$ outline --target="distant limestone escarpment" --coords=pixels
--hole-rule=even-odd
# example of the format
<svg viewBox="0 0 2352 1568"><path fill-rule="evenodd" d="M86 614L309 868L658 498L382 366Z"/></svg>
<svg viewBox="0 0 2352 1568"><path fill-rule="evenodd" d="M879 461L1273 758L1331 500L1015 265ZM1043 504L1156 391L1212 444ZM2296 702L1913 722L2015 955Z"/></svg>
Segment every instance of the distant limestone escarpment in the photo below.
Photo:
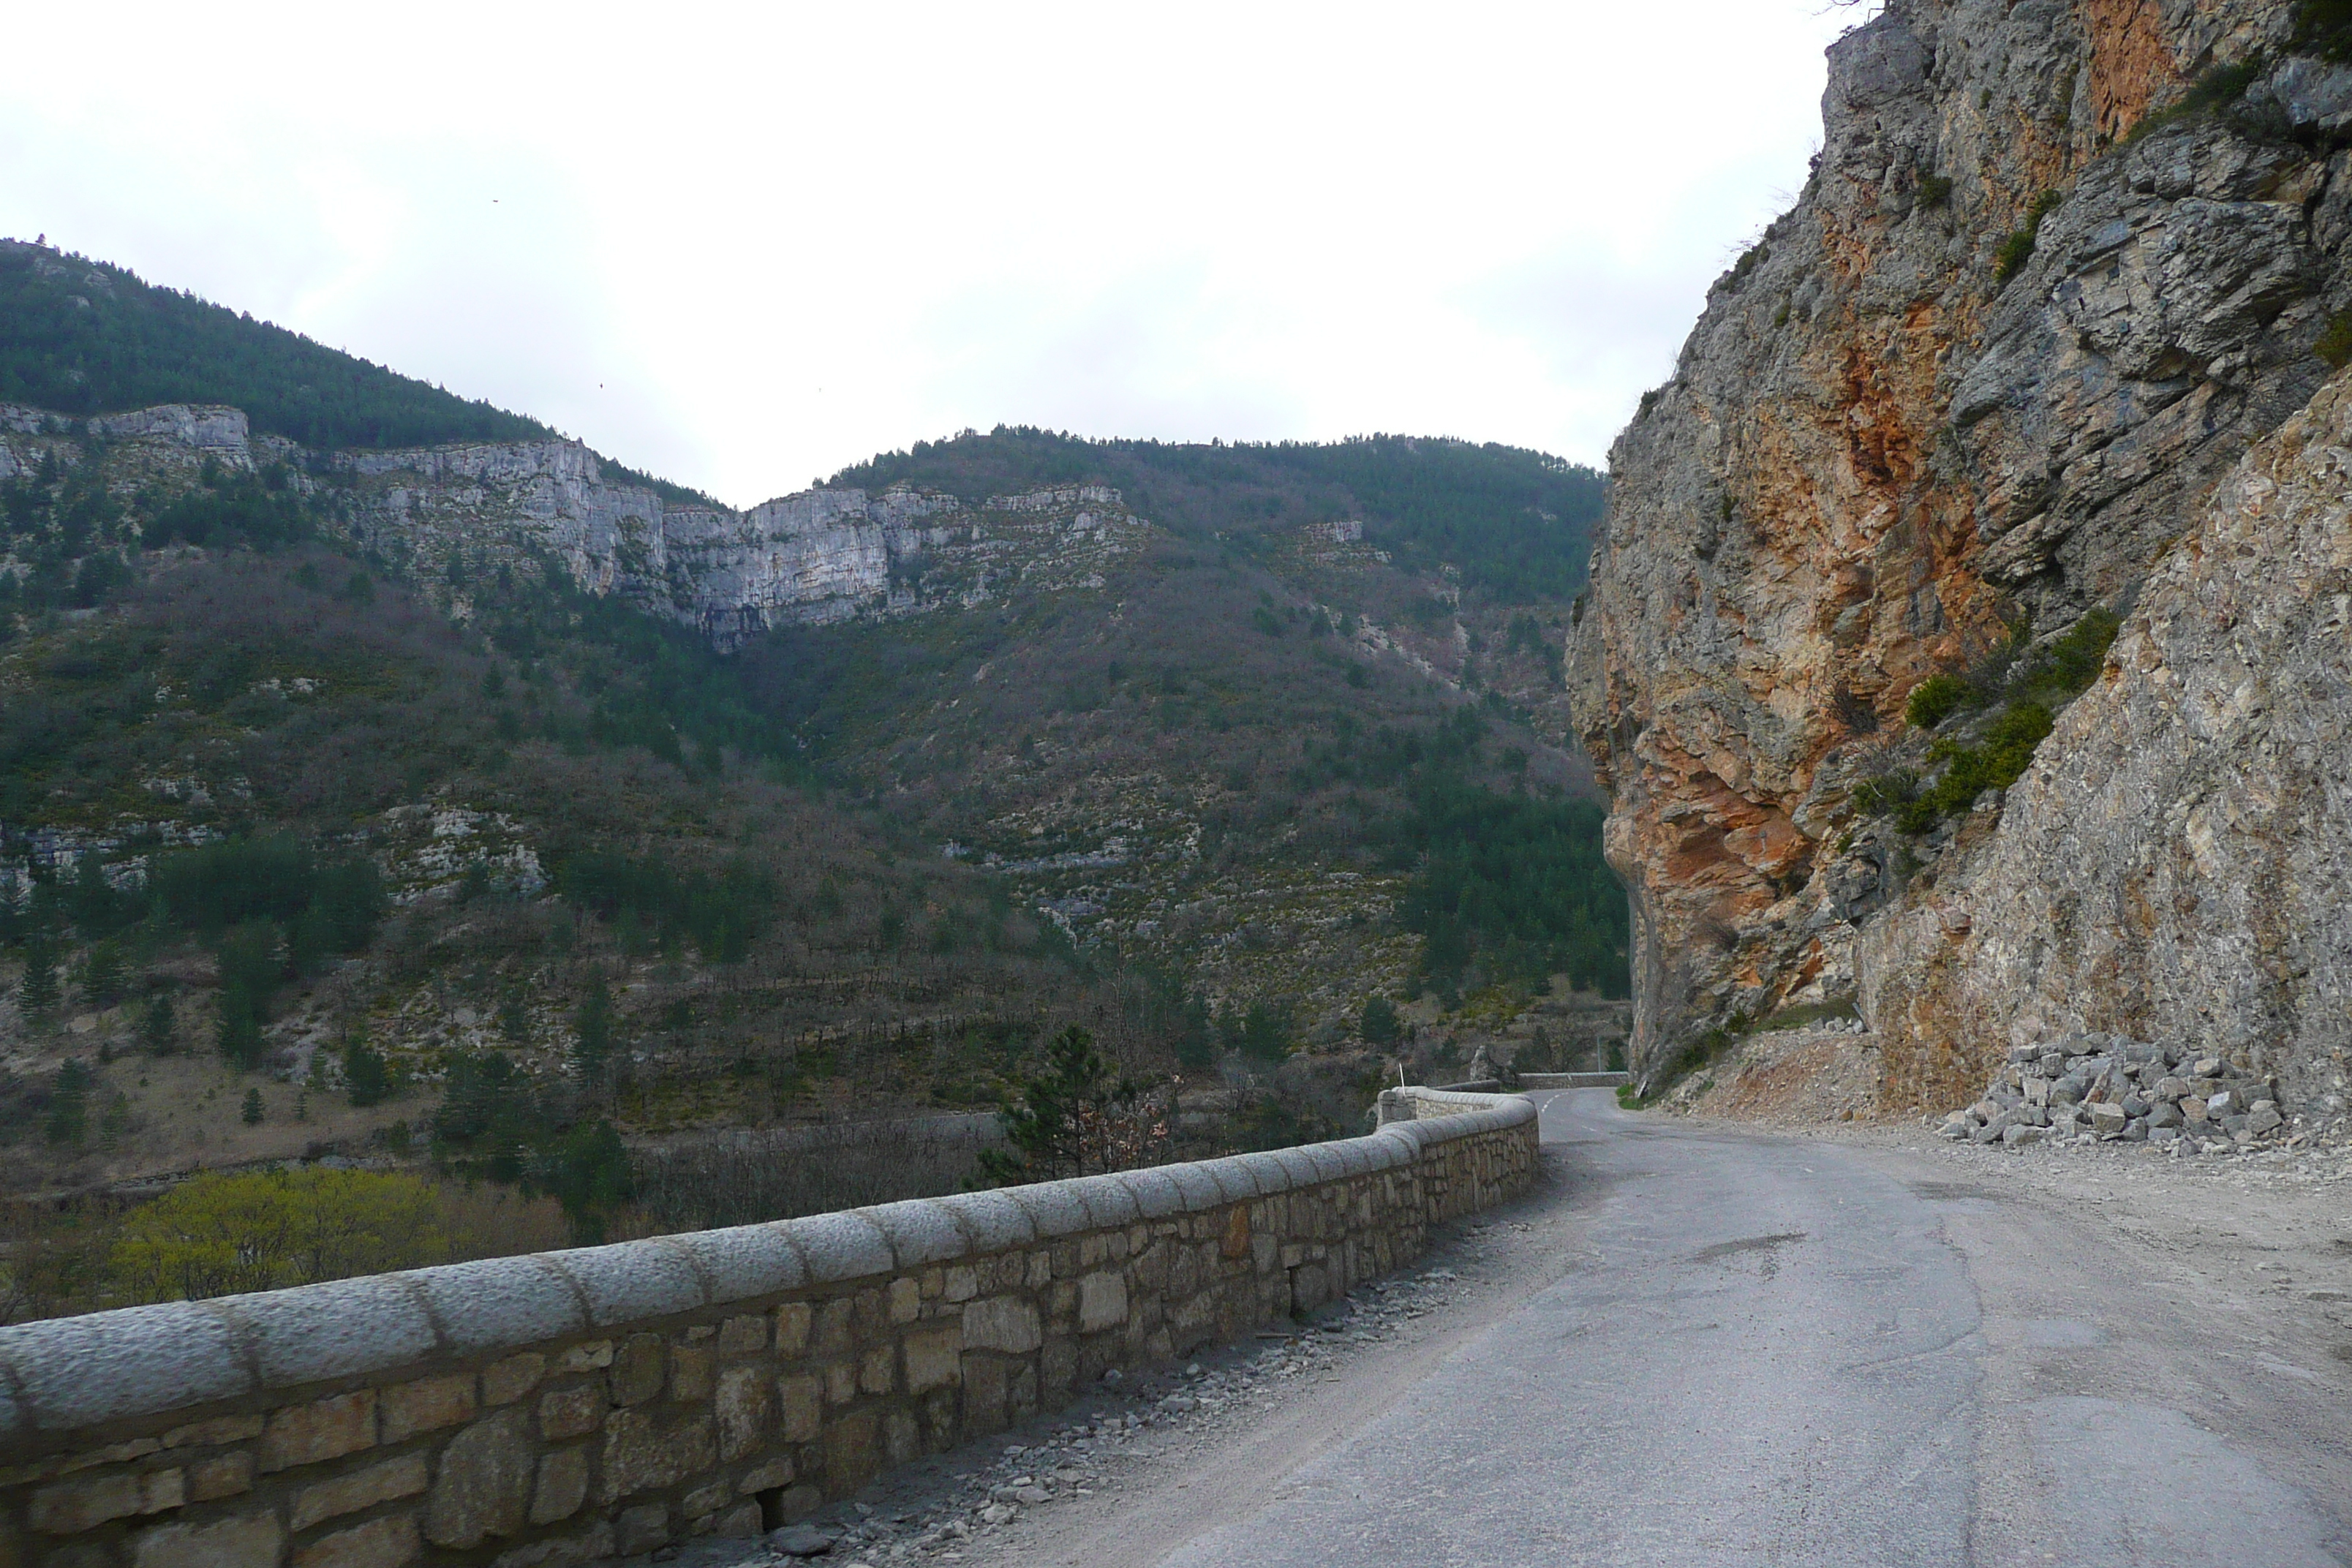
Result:
<svg viewBox="0 0 2352 1568"><path fill-rule="evenodd" d="M217 406L168 405L80 419L21 406L0 406L0 481L35 468L48 452L73 463L93 456L106 462L111 484L190 483L206 462L233 474L284 465L292 483L311 493L351 542L434 581L453 555L475 570L526 560L557 563L577 586L695 626L724 648L771 627L910 613L1008 594L1100 586L1102 567L1141 543L1149 530L1109 488L1070 485L973 503L917 489L811 489L740 511L678 500L615 474L585 445L558 441L456 444L412 449L309 452L280 437L252 435L240 410Z"/></svg>
<svg viewBox="0 0 2352 1568"><path fill-rule="evenodd" d="M1822 150L1801 198L1717 283L1669 382L1650 395L1612 453L1612 501L1570 657L1576 720L1613 796L1608 845L1635 900L1636 1076L1653 1087L1776 1012L1856 997L1885 1043L1888 1099L1940 1110L1967 1101L2010 1049L2088 1029L2214 1052L2279 1079L2310 1125L2342 1117L2352 985L2352 819L2340 795L2352 687L2343 608L2352 586L2339 395L2324 391L2352 341L2352 43L2290 0L2014 5L1997 0L1898 0L1832 49Z"/></svg>

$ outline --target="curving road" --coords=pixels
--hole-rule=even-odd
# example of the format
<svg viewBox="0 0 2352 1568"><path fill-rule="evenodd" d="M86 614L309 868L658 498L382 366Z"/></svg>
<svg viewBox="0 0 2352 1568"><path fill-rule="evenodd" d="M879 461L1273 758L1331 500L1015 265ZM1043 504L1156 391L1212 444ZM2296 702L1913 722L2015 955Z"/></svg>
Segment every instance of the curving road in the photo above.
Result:
<svg viewBox="0 0 2352 1568"><path fill-rule="evenodd" d="M2094 1205L2036 1202L1930 1153L1787 1138L1622 1113L1604 1090L1542 1096L1545 1141L1562 1155L1565 1185L1535 1202L1549 1211L1542 1279L1443 1356L1391 1369L1391 1385L1331 1406L1329 1425L1286 1460L1270 1447L1219 1472L1161 1478L1133 1499L1095 1552L1065 1539L1055 1561L1160 1563L1171 1568L1323 1568L1333 1564L1922 1565L2226 1563L2267 1568L2352 1563L2352 1384L2342 1363L2262 1335L2228 1296L2151 1286L2145 1254L2113 1243Z"/></svg>

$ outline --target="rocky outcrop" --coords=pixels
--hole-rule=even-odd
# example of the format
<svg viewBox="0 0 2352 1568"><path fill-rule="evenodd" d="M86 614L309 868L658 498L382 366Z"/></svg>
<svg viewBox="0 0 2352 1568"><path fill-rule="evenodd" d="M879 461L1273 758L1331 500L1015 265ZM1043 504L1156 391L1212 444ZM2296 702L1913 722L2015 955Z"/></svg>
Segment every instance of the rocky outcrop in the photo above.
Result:
<svg viewBox="0 0 2352 1568"><path fill-rule="evenodd" d="M1864 995L1917 1077L1916 1099L1948 1098L1954 1079L2071 1031L2100 1030L2161 1042L2179 1054L2218 1058L2280 1082L2286 1105L2322 1123L2342 1116L2352 1047L2352 382L2337 381L2238 467L2189 532L2147 576L2100 683L2066 711L1991 830L1937 886L1915 888L1871 925L1864 945Z"/></svg>
<svg viewBox="0 0 2352 1568"><path fill-rule="evenodd" d="M2308 401L2328 373L2313 348L2351 298L2352 157L2335 145L2352 102L2352 71L2294 55L2294 5L2276 0L1901 0L1832 48L1822 152L1801 199L1717 284L1669 384L1652 394L1613 452L1612 508L1570 653L1577 722L1614 798L1608 842L1635 903L1636 1074L1654 1085L1696 1044L1780 1007L1860 993L1888 1048L1897 1098L1969 1097L2019 1033L2087 1026L2105 1003L2078 985L2071 1015L1969 983L1916 944L1893 956L1895 926L1963 938L2030 879L2079 879L2067 946L2128 925L2126 889L2045 841L2024 848L2024 819L1988 807L1922 840L1855 830L1852 787L1901 745L1905 698L1929 672L1967 667L2026 619L2046 639L2095 605L2125 614L2233 464ZM2034 779L2090 739L2095 693L2042 745ZM2275 580L2303 576L2289 539L2263 534L2251 559ZM2183 963L2183 987L2234 985L2211 949ZM2165 113L2200 78L2208 107ZM2144 605L2116 657L2147 636Z"/></svg>
<svg viewBox="0 0 2352 1568"><path fill-rule="evenodd" d="M0 405L0 481L35 468L45 450L79 462L87 451L102 455L110 482L128 491L154 481L186 483L206 462L233 474L285 463L295 483L316 493L351 541L435 581L457 582L469 571L522 562L551 562L587 592L620 595L656 613L693 625L722 647L778 626L907 614L945 604L979 602L1004 590L1055 591L1100 584L1103 565L1139 545L1149 527L1128 511L1114 489L1064 486L969 505L954 497L910 490L812 489L739 511L677 497L614 471L585 445L566 442L471 443L415 449L309 453L279 438L250 436L245 414L232 407L173 405L79 420L20 405Z"/></svg>

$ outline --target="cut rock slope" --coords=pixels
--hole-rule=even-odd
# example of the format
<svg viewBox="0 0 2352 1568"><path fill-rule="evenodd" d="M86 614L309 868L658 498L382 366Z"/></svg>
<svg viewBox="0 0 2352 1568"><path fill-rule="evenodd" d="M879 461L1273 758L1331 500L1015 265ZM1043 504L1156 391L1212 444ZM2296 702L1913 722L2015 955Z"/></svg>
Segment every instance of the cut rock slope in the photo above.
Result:
<svg viewBox="0 0 2352 1568"><path fill-rule="evenodd" d="M2352 296L2344 240L2352 228L2352 74L2295 39L2297 7L2284 3L1908 0L1832 48L1822 153L1800 201L1716 287L1671 382L1650 395L1612 454L1615 490L1570 662L1577 721L1614 797L1609 843L1635 901L1636 1076L1654 1088L1707 1043L1780 1007L1856 996L1885 1047L1888 1099L1942 1110L1973 1099L2010 1048L2101 1029L2278 1074L2293 1106L2340 1110L2344 934L2329 910L2352 848L2322 776L2343 721L2339 541L2326 537L2336 402L2216 486L2319 391L2329 372L2315 350ZM1932 672L1967 670L2027 623L2042 647L2095 606L2126 617L2102 684L2063 713L2014 792L1915 836L1855 813L1853 787L1900 761L1936 764L1904 731L1905 700ZM2167 111L2201 79L2205 107Z"/></svg>

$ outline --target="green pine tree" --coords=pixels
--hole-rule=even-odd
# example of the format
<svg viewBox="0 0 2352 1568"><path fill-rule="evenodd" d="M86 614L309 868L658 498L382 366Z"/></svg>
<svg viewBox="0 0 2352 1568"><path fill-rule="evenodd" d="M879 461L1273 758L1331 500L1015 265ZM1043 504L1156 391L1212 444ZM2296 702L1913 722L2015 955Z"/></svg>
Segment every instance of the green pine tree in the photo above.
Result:
<svg viewBox="0 0 2352 1568"><path fill-rule="evenodd" d="M590 982L573 1017L575 1038L572 1059L583 1083L593 1086L602 1083L614 1045L614 1020L610 993L602 971L592 972Z"/></svg>
<svg viewBox="0 0 2352 1568"><path fill-rule="evenodd" d="M176 1046L176 1020L174 1005L170 992L158 991L150 997L142 1017L139 1031L142 1044L152 1055L163 1056L172 1054Z"/></svg>
<svg viewBox="0 0 2352 1568"><path fill-rule="evenodd" d="M46 941L36 941L27 950L24 972L18 989L19 1008L28 1020L46 1023L52 1017L61 999L54 953Z"/></svg>

